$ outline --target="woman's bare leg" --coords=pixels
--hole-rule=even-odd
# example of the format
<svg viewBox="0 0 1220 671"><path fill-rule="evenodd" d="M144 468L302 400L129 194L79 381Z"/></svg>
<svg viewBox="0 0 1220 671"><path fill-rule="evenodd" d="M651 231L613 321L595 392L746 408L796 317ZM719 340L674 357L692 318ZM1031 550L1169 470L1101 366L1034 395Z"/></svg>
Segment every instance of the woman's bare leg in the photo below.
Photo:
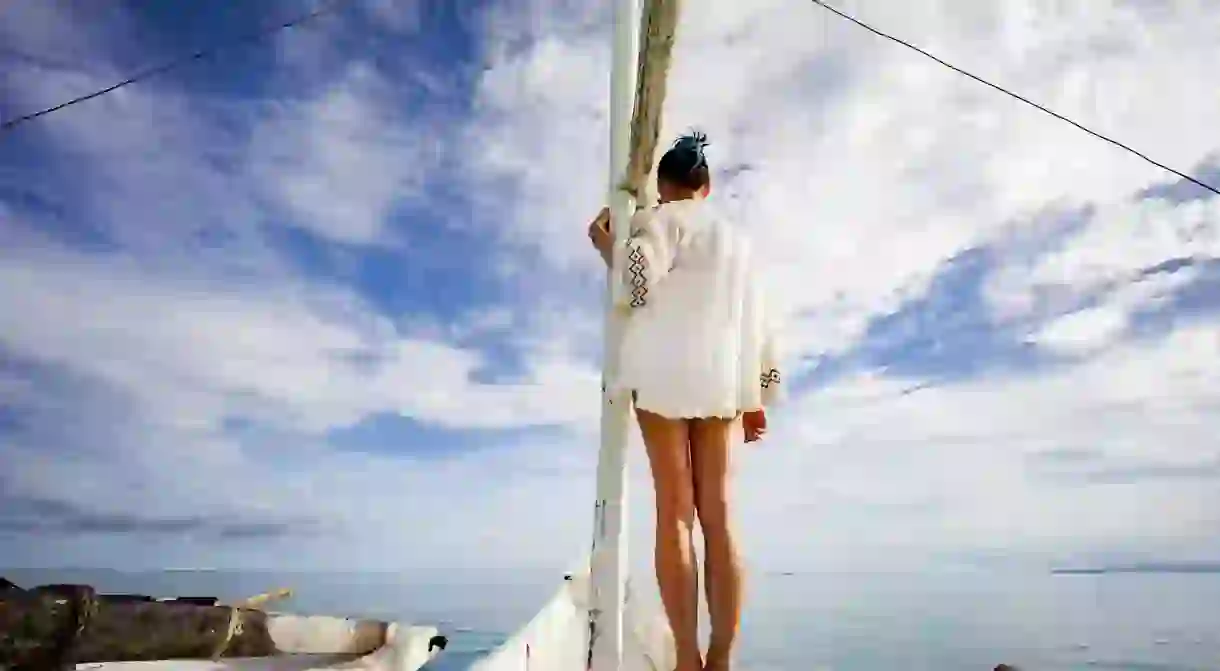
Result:
<svg viewBox="0 0 1220 671"><path fill-rule="evenodd" d="M728 503L728 484L733 431L737 424L733 420L711 418L692 421L690 451L694 476L695 502L705 545L705 585L711 628L706 668L710 671L726 671L729 667L731 654L740 622L742 598L741 568L734 541Z"/></svg>
<svg viewBox="0 0 1220 671"><path fill-rule="evenodd" d="M685 420L669 419L640 409L637 414L648 455L654 482L656 509L655 567L661 599L675 640L677 671L700 671L702 664L698 642L698 572L693 543L695 509L689 446L688 424Z"/></svg>

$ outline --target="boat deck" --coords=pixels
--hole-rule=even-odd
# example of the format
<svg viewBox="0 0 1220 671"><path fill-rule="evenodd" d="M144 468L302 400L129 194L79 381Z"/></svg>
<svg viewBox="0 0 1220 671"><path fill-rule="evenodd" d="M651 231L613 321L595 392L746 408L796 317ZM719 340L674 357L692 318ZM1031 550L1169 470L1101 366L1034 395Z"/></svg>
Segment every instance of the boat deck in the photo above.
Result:
<svg viewBox="0 0 1220 671"><path fill-rule="evenodd" d="M360 659L359 655L284 655L275 657L219 659L215 660L196 660L192 659L91 663L82 663L75 666L76 671L305 671L322 668L351 668L350 663Z"/></svg>

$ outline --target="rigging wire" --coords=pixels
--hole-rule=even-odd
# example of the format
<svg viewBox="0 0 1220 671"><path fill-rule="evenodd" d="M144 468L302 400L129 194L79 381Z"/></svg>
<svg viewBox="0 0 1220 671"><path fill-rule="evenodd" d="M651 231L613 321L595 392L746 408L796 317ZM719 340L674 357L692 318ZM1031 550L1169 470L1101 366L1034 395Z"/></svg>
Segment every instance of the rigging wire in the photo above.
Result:
<svg viewBox="0 0 1220 671"><path fill-rule="evenodd" d="M809 0L815 4L860 27L878 36L912 50L958 73L1037 109L1049 115L1069 124L1086 133L1126 151L1151 164L1215 194L1220 196L1220 190L1190 175L1159 162L1131 147L1083 125L1038 103L984 79L952 64L911 43L877 29L858 19L834 7L823 0Z"/></svg>
<svg viewBox="0 0 1220 671"><path fill-rule="evenodd" d="M117 83L85 95L80 96L41 110L3 121L0 125L0 133L8 132L22 124L63 109L110 93L126 86L180 67L189 63L210 58L226 49L255 42L287 29L293 28L335 11L352 0L332 0L319 6L312 11L282 23L271 25L259 30L234 39L226 43L204 48L139 72Z"/></svg>
<svg viewBox="0 0 1220 671"><path fill-rule="evenodd" d="M41 110L3 121L0 125L0 133L7 132L24 123L75 105L110 93L126 86L180 67L188 63L212 57L224 49L257 41L284 30L296 27L339 9L350 0L333 0L310 12L283 23L271 26L223 44L203 49L140 72L113 85ZM880 30L822 0L809 0L814 4L882 38L907 48L955 72L1017 100L1133 155L1188 182L1220 196L1220 190L1191 175L1160 162L1126 144L1087 127L1038 103L954 65L909 42Z"/></svg>

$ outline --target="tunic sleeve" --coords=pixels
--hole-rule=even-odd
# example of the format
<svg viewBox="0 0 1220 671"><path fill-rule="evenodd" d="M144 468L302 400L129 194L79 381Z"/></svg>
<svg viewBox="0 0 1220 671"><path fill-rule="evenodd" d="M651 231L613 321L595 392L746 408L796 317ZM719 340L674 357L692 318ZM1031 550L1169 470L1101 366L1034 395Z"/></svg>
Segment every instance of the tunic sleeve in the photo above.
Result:
<svg viewBox="0 0 1220 671"><path fill-rule="evenodd" d="M763 294L766 292L760 292L759 299L761 311L761 348L759 359L761 366L760 382L761 390L761 399L764 406L768 407L783 400L785 388L782 384L782 355L780 337L780 329L774 313Z"/></svg>
<svg viewBox="0 0 1220 671"><path fill-rule="evenodd" d="M637 211L631 222L631 231L625 244L623 269L621 279L626 284L622 300L632 310L648 305L649 295L671 270L678 245L680 232L672 217L660 213L654 209Z"/></svg>

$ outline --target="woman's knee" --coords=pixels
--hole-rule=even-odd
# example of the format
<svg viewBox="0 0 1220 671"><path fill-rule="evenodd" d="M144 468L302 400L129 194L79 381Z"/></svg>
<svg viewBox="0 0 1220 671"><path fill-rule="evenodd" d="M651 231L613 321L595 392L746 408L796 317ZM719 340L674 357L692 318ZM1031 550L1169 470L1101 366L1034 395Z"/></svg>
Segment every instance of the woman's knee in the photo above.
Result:
<svg viewBox="0 0 1220 671"><path fill-rule="evenodd" d="M674 487L668 492L658 491L656 501L656 523L659 529L663 525L671 529L686 531L693 529L697 514L697 505L691 492L683 492L680 487Z"/></svg>
<svg viewBox="0 0 1220 671"><path fill-rule="evenodd" d="M725 535L729 530L728 502L723 491L715 492L709 492L703 491L696 498L695 507L701 530L706 537Z"/></svg>

